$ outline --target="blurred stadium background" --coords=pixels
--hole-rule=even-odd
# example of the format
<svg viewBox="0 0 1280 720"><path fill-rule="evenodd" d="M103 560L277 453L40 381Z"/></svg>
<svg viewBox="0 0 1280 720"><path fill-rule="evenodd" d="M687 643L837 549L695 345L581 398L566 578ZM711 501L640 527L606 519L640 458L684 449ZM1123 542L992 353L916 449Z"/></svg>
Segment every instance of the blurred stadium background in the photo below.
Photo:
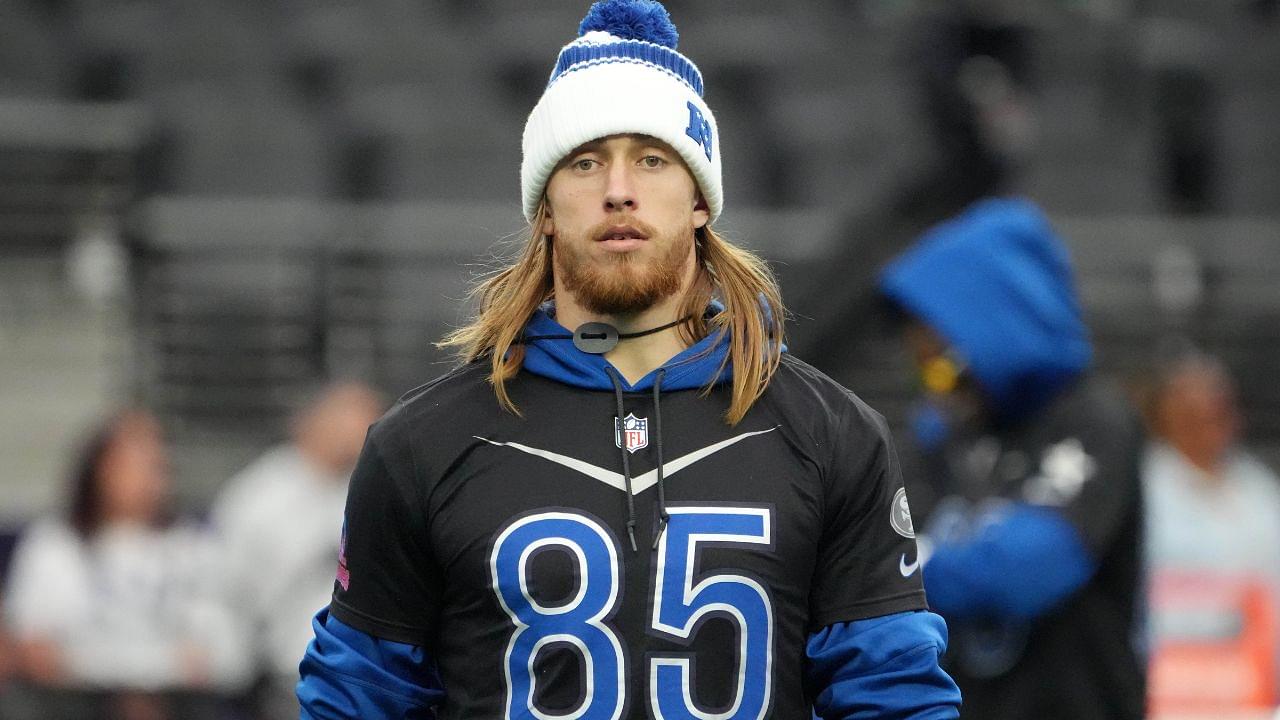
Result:
<svg viewBox="0 0 1280 720"><path fill-rule="evenodd" d="M180 506L199 513L226 479L284 432L296 394L330 377L362 377L393 397L442 372L449 362L431 344L465 313L467 282L508 236L520 237L518 173L522 124L586 3L503 0L0 0L0 504L0 523L9 534L60 503L70 452L102 413L134 400L154 407L171 437ZM846 299L817 272L841 257L860 266L837 266L856 277L954 204L999 186L1041 202L1071 247L1103 368L1136 382L1164 344L1186 339L1224 358L1240 384L1249 443L1275 466L1280 449L1280 4L1273 0L1039 0L1028 2L669 0L687 55L700 64L723 136L727 208L721 227L777 264L787 298L798 298L794 349L853 388L900 425L912 386L898 344L856 325L825 327L820 312L842 319ZM975 128L951 97L958 89L994 116ZM869 337L827 355L824 342L836 331Z"/></svg>

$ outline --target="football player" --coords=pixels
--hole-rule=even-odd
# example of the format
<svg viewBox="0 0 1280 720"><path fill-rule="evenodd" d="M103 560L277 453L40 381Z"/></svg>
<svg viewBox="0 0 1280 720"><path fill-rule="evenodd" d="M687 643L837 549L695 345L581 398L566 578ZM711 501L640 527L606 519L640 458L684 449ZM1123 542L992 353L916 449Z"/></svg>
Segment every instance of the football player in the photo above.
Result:
<svg viewBox="0 0 1280 720"><path fill-rule="evenodd" d="M879 287L905 317L906 338L919 366L928 401L914 424L927 452L926 486L940 499L922 518L925 584L933 607L947 619L954 636L947 664L965 695L965 715L984 720L1058 719L1136 720L1144 716L1144 665L1134 643L1141 630L1140 553L1143 506L1139 482L1142 430L1122 391L1090 372L1092 353L1066 251L1040 210L1026 200L983 200L925 234L915 246L887 267Z"/></svg>
<svg viewBox="0 0 1280 720"><path fill-rule="evenodd" d="M763 262L711 230L723 207L720 136L696 66L675 50L676 32L662 6L650 0L604 0L591 7L577 39L565 46L523 133L522 204L532 232L518 260L479 286L479 316L448 339L466 361L458 369L406 395L371 430L349 490L339 575L331 605L317 615L298 690L305 718L810 718L955 718L960 697L938 660L946 645L946 625L927 610L902 478L884 419L847 390L783 351L783 310L776 285Z"/></svg>

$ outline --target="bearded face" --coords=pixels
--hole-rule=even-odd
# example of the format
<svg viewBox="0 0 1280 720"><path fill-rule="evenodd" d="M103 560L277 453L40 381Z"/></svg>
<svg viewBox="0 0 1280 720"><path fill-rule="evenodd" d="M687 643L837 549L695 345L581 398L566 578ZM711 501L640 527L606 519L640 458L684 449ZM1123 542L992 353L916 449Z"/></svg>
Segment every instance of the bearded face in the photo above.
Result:
<svg viewBox="0 0 1280 720"><path fill-rule="evenodd" d="M666 233L634 220L628 223L608 221L579 237L562 233L555 238L554 270L564 287L582 307L593 313L613 316L639 313L680 291L693 254L693 227L689 224ZM619 226L630 226L645 236L637 249L621 252L615 251L597 252L593 245L611 240L603 240Z"/></svg>
<svg viewBox="0 0 1280 720"><path fill-rule="evenodd" d="M706 225L709 214L698 196L696 183L678 153L661 141L645 135L617 135L588 143L571 152L553 173L547 185L548 215L542 230L552 240L555 289L559 303L572 302L589 314L614 317L639 314L670 298L680 295L696 278L695 229Z"/></svg>

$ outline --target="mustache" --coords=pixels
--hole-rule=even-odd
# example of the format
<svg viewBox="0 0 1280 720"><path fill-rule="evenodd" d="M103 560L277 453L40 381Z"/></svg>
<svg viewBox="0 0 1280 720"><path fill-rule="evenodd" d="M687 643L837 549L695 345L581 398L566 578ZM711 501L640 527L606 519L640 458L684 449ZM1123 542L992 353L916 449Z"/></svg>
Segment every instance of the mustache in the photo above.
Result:
<svg viewBox="0 0 1280 720"><path fill-rule="evenodd" d="M601 239L613 233L614 227L627 226L638 231L647 238L654 238L658 233L654 227L633 217L617 216L606 220L591 227L587 236L592 239Z"/></svg>

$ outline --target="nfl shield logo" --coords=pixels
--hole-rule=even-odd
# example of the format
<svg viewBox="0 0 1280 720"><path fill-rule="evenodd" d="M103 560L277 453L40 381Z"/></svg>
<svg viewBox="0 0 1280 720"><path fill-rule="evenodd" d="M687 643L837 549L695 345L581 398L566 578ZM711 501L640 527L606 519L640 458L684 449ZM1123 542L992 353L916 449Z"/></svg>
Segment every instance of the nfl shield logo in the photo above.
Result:
<svg viewBox="0 0 1280 720"><path fill-rule="evenodd" d="M621 449L625 438L625 446L628 451L633 453L648 446L647 418L638 418L633 414L629 414L620 422L615 416L615 444Z"/></svg>

